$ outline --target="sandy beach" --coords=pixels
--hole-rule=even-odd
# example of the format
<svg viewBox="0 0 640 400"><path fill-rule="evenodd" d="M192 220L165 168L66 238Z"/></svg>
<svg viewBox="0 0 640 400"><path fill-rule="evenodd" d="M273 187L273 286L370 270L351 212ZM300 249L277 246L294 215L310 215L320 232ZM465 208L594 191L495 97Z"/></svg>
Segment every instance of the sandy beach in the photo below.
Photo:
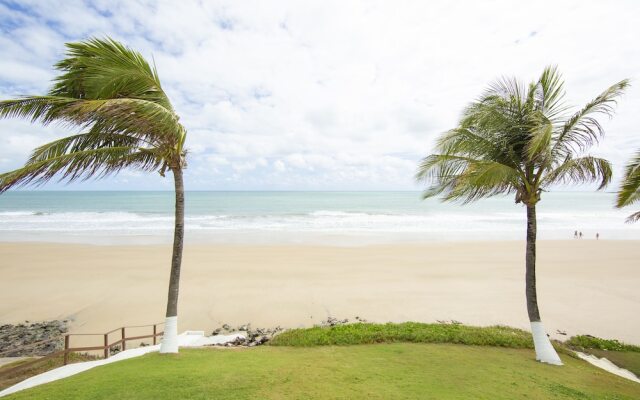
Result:
<svg viewBox="0 0 640 400"><path fill-rule="evenodd" d="M185 246L179 312L179 330L211 330L223 323L238 324L250 322L255 326L269 327L277 325L287 327L310 326L328 317L351 318L357 316L378 322L455 320L474 325L504 324L529 329L524 294L524 242L507 241L503 242L470 242L340 247L296 245L207 245ZM163 321L171 246L104 246L40 243L0 243L0 324L53 319L71 319L71 332L101 332L125 325L139 325ZM549 333L558 338L557 329L569 334L590 334L640 344L639 242L635 241L570 240L566 241L541 241L538 246L538 293L543 320Z"/></svg>

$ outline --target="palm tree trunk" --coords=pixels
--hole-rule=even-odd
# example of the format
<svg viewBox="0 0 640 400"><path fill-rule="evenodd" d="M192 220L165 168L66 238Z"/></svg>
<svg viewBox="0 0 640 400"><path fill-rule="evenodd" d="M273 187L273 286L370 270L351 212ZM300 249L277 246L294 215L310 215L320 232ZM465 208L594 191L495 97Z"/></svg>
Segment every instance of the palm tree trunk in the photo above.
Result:
<svg viewBox="0 0 640 400"><path fill-rule="evenodd" d="M527 308L530 321L536 355L536 360L543 362L556 365L563 365L557 353L553 347L545 331L541 321L537 300L536 277L536 272L535 268L536 262L536 247L537 225L536 210L535 205L527 205L527 226L526 259L526 292Z"/></svg>
<svg viewBox="0 0 640 400"><path fill-rule="evenodd" d="M160 353L178 353L177 307L178 303L179 285L184 234L184 187L182 169L172 169L174 177L175 189L175 222L173 248L170 277L165 324L163 337L160 349Z"/></svg>

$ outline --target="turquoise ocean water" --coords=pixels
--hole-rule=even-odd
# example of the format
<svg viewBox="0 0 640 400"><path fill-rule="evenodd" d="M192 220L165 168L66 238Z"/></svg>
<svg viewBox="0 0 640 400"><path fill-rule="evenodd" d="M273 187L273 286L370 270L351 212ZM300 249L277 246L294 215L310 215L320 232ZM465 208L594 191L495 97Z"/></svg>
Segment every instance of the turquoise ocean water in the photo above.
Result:
<svg viewBox="0 0 640 400"><path fill-rule="evenodd" d="M337 244L416 241L501 240L523 240L525 231L525 209L508 197L491 198L468 205L442 203L435 199L422 201L419 192L186 192L186 221L187 239L194 242L305 243L315 242ZM171 242L173 227L173 192L11 191L0 195L0 241L53 241L95 243L142 243ZM624 224L625 216L635 210L617 210L613 208L614 194L586 192L546 192L538 208L539 238L544 239L572 239L574 230L582 231L585 239L593 239L597 231L603 239L640 239L640 224Z"/></svg>

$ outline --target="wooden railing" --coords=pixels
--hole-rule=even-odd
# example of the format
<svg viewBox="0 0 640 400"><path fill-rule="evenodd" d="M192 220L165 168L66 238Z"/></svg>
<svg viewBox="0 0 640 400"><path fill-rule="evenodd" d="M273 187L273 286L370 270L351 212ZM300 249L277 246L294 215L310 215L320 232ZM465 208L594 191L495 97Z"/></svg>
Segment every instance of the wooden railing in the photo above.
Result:
<svg viewBox="0 0 640 400"><path fill-rule="evenodd" d="M63 365L67 365L69 360L69 354L74 352L103 351L103 358L108 358L112 347L120 345L122 351L126 350L126 344L128 341L152 338L153 345L157 345L157 338L163 335L163 331L158 331L158 327L165 323L157 323L152 325L130 326L118 328L105 333L95 334L73 333L64 335L64 349L50 353L42 357L21 364L13 368L6 368L0 369L0 376L8 375L27 368L39 362L58 356L63 355ZM98 346L75 347L71 347L71 336L80 337L92 336L97 337L102 337L102 345ZM0 353L0 357L6 354L10 354L18 351L22 352L38 345L55 342L59 342L60 338L55 338L29 344L25 346ZM147 335L141 335L126 337L126 329L133 329L148 328L152 327L152 333ZM109 342L109 335L120 331L120 338L113 342Z"/></svg>

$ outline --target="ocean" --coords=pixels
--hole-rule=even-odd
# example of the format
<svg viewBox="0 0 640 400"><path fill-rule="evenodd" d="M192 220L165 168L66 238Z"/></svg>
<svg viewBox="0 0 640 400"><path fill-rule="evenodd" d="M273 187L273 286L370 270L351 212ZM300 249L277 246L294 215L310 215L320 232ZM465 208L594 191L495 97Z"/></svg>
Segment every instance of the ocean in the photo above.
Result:
<svg viewBox="0 0 640 400"><path fill-rule="evenodd" d="M436 199L422 200L419 192L186 192L186 241L194 243L297 243L356 244L439 241L494 240L525 240L525 207L514 203L513 197L496 197L469 204L443 203ZM123 191L10 191L0 195L0 241L33 241L114 244L170 243L173 236L173 192ZM597 232L602 239L640 239L640 224L625 224L625 218L633 209L618 210L613 207L615 194L596 192L546 192L538 206L538 238L543 239L572 239L576 230L583 232L584 239L594 239Z"/></svg>

